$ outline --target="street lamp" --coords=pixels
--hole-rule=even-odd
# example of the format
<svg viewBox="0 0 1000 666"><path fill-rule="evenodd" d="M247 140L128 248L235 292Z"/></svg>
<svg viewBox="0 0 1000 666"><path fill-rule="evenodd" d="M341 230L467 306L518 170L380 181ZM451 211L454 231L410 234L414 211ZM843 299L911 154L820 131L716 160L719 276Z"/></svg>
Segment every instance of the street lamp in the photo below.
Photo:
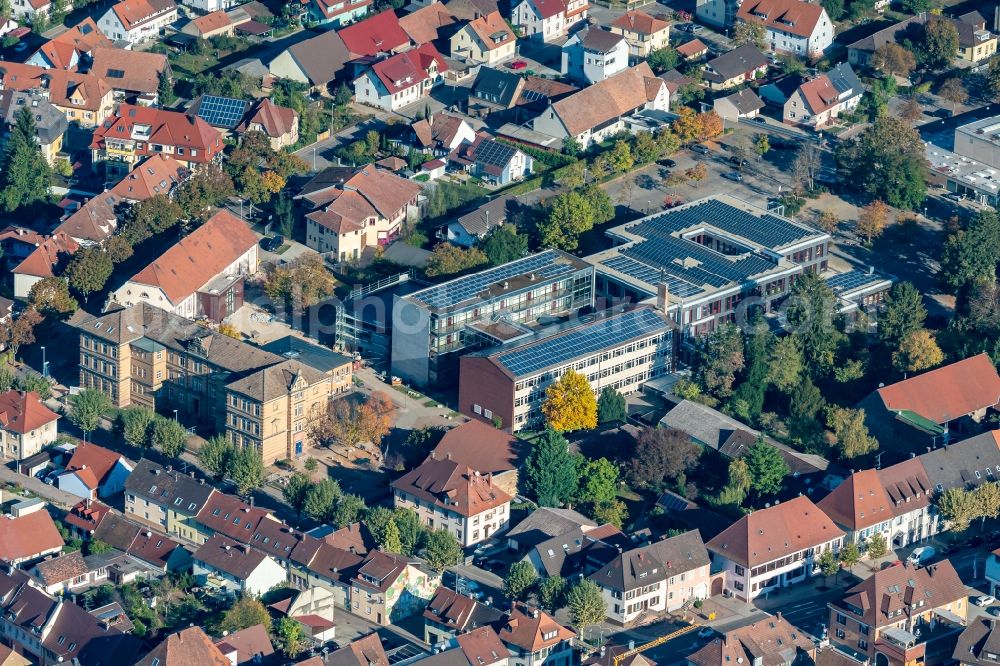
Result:
<svg viewBox="0 0 1000 666"><path fill-rule="evenodd" d="M174 419L176 423L178 420L178 409L173 409Z"/></svg>
<svg viewBox="0 0 1000 666"><path fill-rule="evenodd" d="M43 359L42 370L42 376L47 379L48 376L48 371L46 357L46 347L41 345L41 350Z"/></svg>

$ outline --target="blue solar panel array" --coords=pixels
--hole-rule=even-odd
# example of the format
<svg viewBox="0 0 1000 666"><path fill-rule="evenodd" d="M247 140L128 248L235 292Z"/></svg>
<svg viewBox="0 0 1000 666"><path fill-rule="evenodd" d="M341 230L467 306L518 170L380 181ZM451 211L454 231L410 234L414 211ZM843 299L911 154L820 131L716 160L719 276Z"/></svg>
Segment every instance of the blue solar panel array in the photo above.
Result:
<svg viewBox="0 0 1000 666"><path fill-rule="evenodd" d="M541 281L572 274L578 269L574 265L562 261L556 262L562 256L554 250L547 250L540 253L487 270L460 278L416 292L410 298L424 303L432 308L442 308L454 306L480 295L490 286L504 281L534 273L537 280Z"/></svg>
<svg viewBox="0 0 1000 666"><path fill-rule="evenodd" d="M834 275L826 280L828 286L832 289L835 294L840 294L858 289L862 287L880 282L884 282L887 278L876 273L869 274L868 272L859 270L852 270L847 272Z"/></svg>
<svg viewBox="0 0 1000 666"><path fill-rule="evenodd" d="M729 257L716 252L693 241L669 236L657 236L622 250L621 254L654 267L662 267L670 274L693 285L708 285L712 287L719 288L734 282L740 282L751 276L773 269L777 264L761 256L752 253L741 257Z"/></svg>
<svg viewBox="0 0 1000 666"><path fill-rule="evenodd" d="M711 199L702 203L685 208L666 212L634 226L629 229L638 235L648 237L658 234L670 233L704 224L709 224L727 233L744 238L752 242L772 249L786 245L805 238L818 232L795 224L785 219L768 214L759 217L751 213L721 201Z"/></svg>
<svg viewBox="0 0 1000 666"><path fill-rule="evenodd" d="M578 358L582 358L633 339L667 330L668 326L661 313L644 307L586 324L544 340L502 353L497 356L497 361L510 370L516 377L524 377L538 372L546 368L563 364Z"/></svg>
<svg viewBox="0 0 1000 666"><path fill-rule="evenodd" d="M648 265L634 260L626 256L617 256L602 261L601 264L619 272L651 285L658 284L662 280L668 287L670 293L684 298L702 293L704 289L689 283L677 277Z"/></svg>
<svg viewBox="0 0 1000 666"><path fill-rule="evenodd" d="M210 125L230 129L234 128L242 119L250 103L243 100L218 96L204 95L199 103L197 115Z"/></svg>

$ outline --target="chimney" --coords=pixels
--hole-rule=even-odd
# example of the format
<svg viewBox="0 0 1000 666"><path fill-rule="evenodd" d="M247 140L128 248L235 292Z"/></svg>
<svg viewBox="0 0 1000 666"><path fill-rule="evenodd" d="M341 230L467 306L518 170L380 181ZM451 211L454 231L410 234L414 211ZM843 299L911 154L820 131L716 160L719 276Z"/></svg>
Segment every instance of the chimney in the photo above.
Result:
<svg viewBox="0 0 1000 666"><path fill-rule="evenodd" d="M656 308L665 314L669 303L669 289L661 274L661 278L657 285Z"/></svg>
<svg viewBox="0 0 1000 666"><path fill-rule="evenodd" d="M532 617L537 619L539 616L539 611L537 608L533 608L531 612L532 613Z"/></svg>
<svg viewBox="0 0 1000 666"><path fill-rule="evenodd" d="M254 496L251 494L249 497L249 502L250 508L253 508L254 506Z"/></svg>
<svg viewBox="0 0 1000 666"><path fill-rule="evenodd" d="M452 454L449 450L446 455L446 460L451 461L452 459Z"/></svg>

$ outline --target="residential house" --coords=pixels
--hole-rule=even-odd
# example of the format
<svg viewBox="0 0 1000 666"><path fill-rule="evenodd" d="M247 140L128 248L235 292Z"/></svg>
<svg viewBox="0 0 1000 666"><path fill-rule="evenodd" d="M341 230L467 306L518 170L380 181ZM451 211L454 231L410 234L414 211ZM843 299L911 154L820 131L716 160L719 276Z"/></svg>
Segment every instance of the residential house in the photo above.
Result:
<svg viewBox="0 0 1000 666"><path fill-rule="evenodd" d="M735 87L763 76L768 69L769 61L767 56L752 44L746 44L725 53L707 62L704 67L703 78L711 90L724 90Z"/></svg>
<svg viewBox="0 0 1000 666"><path fill-rule="evenodd" d="M712 572L725 571L725 590L737 598L748 602L767 591L801 582L818 573L818 560L823 552L838 553L843 542L844 532L806 496L799 496L746 515L707 543L706 547L713 555Z"/></svg>
<svg viewBox="0 0 1000 666"><path fill-rule="evenodd" d="M476 628L495 624L502 620L503 614L493 607L481 604L474 599L459 594L443 585L437 589L423 613L424 621L424 642L433 645L447 641L456 636L470 631Z"/></svg>
<svg viewBox="0 0 1000 666"><path fill-rule="evenodd" d="M547 109L532 121L532 130L562 139L573 138L585 148L625 129L625 118L636 112L648 109L669 110L669 95L665 82L654 76L647 63L642 63L555 101L550 101Z"/></svg>
<svg viewBox="0 0 1000 666"><path fill-rule="evenodd" d="M376 63L361 76L354 81L355 97L358 102L389 111L394 111L420 100L429 95L432 88L442 82L442 73L448 69L444 59L430 42L409 51L397 54Z"/></svg>
<svg viewBox="0 0 1000 666"><path fill-rule="evenodd" d="M236 666L249 666L270 663L275 651L267 630L263 624L258 624L227 634L215 642L216 647Z"/></svg>
<svg viewBox="0 0 1000 666"><path fill-rule="evenodd" d="M607 619L614 624L626 626L646 616L675 611L694 599L707 599L710 595L710 563L708 553L697 529L618 554L605 565L589 575L589 579L600 587L607 606Z"/></svg>
<svg viewBox="0 0 1000 666"><path fill-rule="evenodd" d="M445 236L449 242L464 247L472 247L507 221L509 209L516 205L516 200L507 195L498 197L450 222L444 231Z"/></svg>
<svg viewBox="0 0 1000 666"><path fill-rule="evenodd" d="M9 225L0 230L0 249L4 252L2 256L9 266L24 259L34 252L36 248L44 242L45 236L25 227Z"/></svg>
<svg viewBox="0 0 1000 666"><path fill-rule="evenodd" d="M958 57L966 61L978 64L992 57L997 51L998 38L988 30L985 18L977 11L972 11L950 19L957 31L959 38Z"/></svg>
<svg viewBox="0 0 1000 666"><path fill-rule="evenodd" d="M57 232L49 236L31 252L28 256L15 266L12 272L14 277L14 297L20 299L28 299L32 286L43 279L55 276L57 270L65 265L73 254L79 249L79 245L69 236L61 232Z"/></svg>
<svg viewBox="0 0 1000 666"><path fill-rule="evenodd" d="M403 225L411 215L416 216L421 185L369 165L357 169L331 168L319 173L306 184L299 196L317 208L306 216L306 245L321 253L331 252L338 261L357 261L365 249L388 245L399 235Z"/></svg>
<svg viewBox="0 0 1000 666"><path fill-rule="evenodd" d="M553 80L534 76L523 76L513 72L482 66L471 88L466 107L467 114L476 117L483 117L493 114L498 114L502 117L510 116L512 121L519 122L527 115L532 117L543 111L551 101L556 101L578 90L576 87Z"/></svg>
<svg viewBox="0 0 1000 666"><path fill-rule="evenodd" d="M966 588L949 560L919 568L909 564L882 569L875 572L865 580L848 589L841 598L829 602L829 641L839 649L859 654L864 658L893 666L923 661L927 663L945 663L950 659L956 639L965 626L968 610L968 601Z"/></svg>
<svg viewBox="0 0 1000 666"><path fill-rule="evenodd" d="M79 23L46 42L30 57L24 63L34 65L41 67L70 70L78 68L82 61L89 57L95 48L112 48L113 44L98 27L92 18L87 17Z"/></svg>
<svg viewBox="0 0 1000 666"><path fill-rule="evenodd" d="M869 469L853 473L817 504L846 534L845 543L856 543L863 552L868 539L877 534L882 536L891 551L930 539L940 530L939 519L930 502L934 489L919 459L910 459L881 469Z"/></svg>
<svg viewBox="0 0 1000 666"><path fill-rule="evenodd" d="M460 147L458 159L470 162L468 170L474 176L493 186L502 187L532 175L533 159L521 150L510 144L494 140L487 135L479 135L473 143Z"/></svg>
<svg viewBox="0 0 1000 666"><path fill-rule="evenodd" d="M304 633L314 640L322 642L335 638L335 624L334 620L335 606L335 594L330 590L321 586L314 586L300 591L296 595L270 605L269 607L284 616L294 619L302 625Z"/></svg>
<svg viewBox="0 0 1000 666"><path fill-rule="evenodd" d="M750 0L740 4L736 17L737 22L750 22L762 25L765 31L765 39L771 51L790 54L811 59L819 59L833 43L835 28L826 11L820 4L797 0Z"/></svg>
<svg viewBox="0 0 1000 666"><path fill-rule="evenodd" d="M235 31L235 25L225 11L218 10L193 19L189 22L181 29L180 33L191 35L200 39L207 39L217 36L232 36Z"/></svg>
<svg viewBox="0 0 1000 666"><path fill-rule="evenodd" d="M497 632L501 641L510 652L509 665L515 666L571 666L573 659L572 640L576 635L573 631L563 626L544 611L515 602L506 620L499 625Z"/></svg>
<svg viewBox="0 0 1000 666"><path fill-rule="evenodd" d="M338 30L340 36L349 52L357 57L364 56L372 57L389 54L397 54L407 50L411 47L412 43L410 36L404 31L394 11L387 9L362 21Z"/></svg>
<svg viewBox="0 0 1000 666"><path fill-rule="evenodd" d="M899 43L907 37L915 37L928 18L926 13L921 13L877 31L847 46L849 64L856 67L868 67L876 50L890 43Z"/></svg>
<svg viewBox="0 0 1000 666"><path fill-rule="evenodd" d="M15 651L11 648L4 645L0 645L0 666L31 666L31 662L23 656Z"/></svg>
<svg viewBox="0 0 1000 666"><path fill-rule="evenodd" d="M268 63L268 70L271 76L278 78L285 78L305 84L314 89L326 90L328 86L335 84L346 69L347 63L356 57L350 51L337 31L331 30L288 47Z"/></svg>
<svg viewBox="0 0 1000 666"><path fill-rule="evenodd" d="M699 60L707 56L710 52L708 47L702 40L695 38L677 46L675 50L685 61L692 61Z"/></svg>
<svg viewBox="0 0 1000 666"><path fill-rule="evenodd" d="M741 627L724 632L721 637L715 637L687 657L687 666L727 666L731 664L798 664L815 663L817 647L810 636L789 622L778 612L777 614Z"/></svg>
<svg viewBox="0 0 1000 666"><path fill-rule="evenodd" d="M562 46L562 59L561 74L586 85L602 81L628 68L629 58L629 45L622 35L593 26L572 35Z"/></svg>
<svg viewBox="0 0 1000 666"><path fill-rule="evenodd" d="M670 26L669 21L651 15L641 9L634 9L627 12L610 23L608 30L623 37L627 43L629 56L633 61L647 58L652 52L669 46Z"/></svg>
<svg viewBox="0 0 1000 666"><path fill-rule="evenodd" d="M548 43L558 41L567 36L571 28L580 22L586 21L589 8L589 0L519 0L511 5L511 21L514 26L520 28L523 36Z"/></svg>
<svg viewBox="0 0 1000 666"><path fill-rule="evenodd" d="M206 317L215 322L220 322L242 306L244 278L256 274L258 266L258 239L247 223L225 210L220 210L202 225L167 249L163 254L137 273L112 293L111 300L129 308L141 302L156 306L190 319Z"/></svg>
<svg viewBox="0 0 1000 666"><path fill-rule="evenodd" d="M38 453L42 448L54 443L58 435L57 422L60 416L45 405L37 392L25 392L14 390L8 390L0 394L0 459L20 461Z"/></svg>
<svg viewBox="0 0 1000 666"><path fill-rule="evenodd" d="M167 57L163 54L125 49L98 47L91 50L91 62L89 72L102 78L117 92L129 98L140 96L152 97L157 95L161 76L171 76Z"/></svg>
<svg viewBox="0 0 1000 666"><path fill-rule="evenodd" d="M102 123L112 113L114 106L114 91L110 84L99 76L89 73L85 74L57 69L45 69L41 67L13 62L4 62L0 75L0 85L3 89L37 93L45 97L65 115L67 122L77 122L83 129L90 129Z"/></svg>
<svg viewBox="0 0 1000 666"><path fill-rule="evenodd" d="M40 510L17 517L7 515L0 517L0 560L10 566L15 566L61 552L64 543L48 511Z"/></svg>
<svg viewBox="0 0 1000 666"><path fill-rule="evenodd" d="M452 57L465 59L471 62L493 66L514 57L516 50L516 37L498 10L468 22L450 37L450 53Z"/></svg>
<svg viewBox="0 0 1000 666"><path fill-rule="evenodd" d="M973 490L983 484L1000 479L1000 435L1000 431L993 430L946 446L940 446L917 456L935 493L940 493L952 488Z"/></svg>
<svg viewBox="0 0 1000 666"><path fill-rule="evenodd" d="M109 190L86 201L77 210L70 212L55 230L56 233L65 233L81 246L90 246L99 244L110 236L117 228L119 209L123 204L129 205L146 200L158 195L171 196L175 187L190 175L187 168L171 156L160 154L148 158L138 164Z"/></svg>
<svg viewBox="0 0 1000 666"><path fill-rule="evenodd" d="M174 0L123 0L114 5L103 14L98 22L99 27L111 40L124 40L133 46L156 38L163 33L164 29L178 20L178 9Z"/></svg>
<svg viewBox="0 0 1000 666"><path fill-rule="evenodd" d="M248 595L259 597L275 586L283 584L287 581L285 569L279 562L259 551L216 534L194 552L193 559L193 573L200 583L219 588L230 594Z"/></svg>
<svg viewBox="0 0 1000 666"><path fill-rule="evenodd" d="M121 454L88 442L80 442L76 447L63 473L56 478L55 485L61 490L91 500L110 497L123 491L126 480L134 468L134 464Z"/></svg>
<svg viewBox="0 0 1000 666"><path fill-rule="evenodd" d="M471 420L447 431L433 451L436 459L450 459L477 469L483 474L492 474L492 483L512 496L516 495L518 484L518 470L526 452L523 445L523 441L481 421Z"/></svg>
<svg viewBox="0 0 1000 666"><path fill-rule="evenodd" d="M325 657L316 656L300 663L301 666L389 666L389 662L380 640L378 633L373 632L363 637L359 638L340 648L333 651Z"/></svg>
<svg viewBox="0 0 1000 666"><path fill-rule="evenodd" d="M103 165L107 174L125 174L146 157L161 154L169 155L189 169L195 169L216 159L223 150L222 134L199 117L173 111L125 104L121 104L113 117L109 118L94 132L90 147L92 151L94 166Z"/></svg>
<svg viewBox="0 0 1000 666"><path fill-rule="evenodd" d="M221 493L213 493L203 505L197 515L194 525L198 531L194 541L204 543L214 535L224 536L244 544L254 544L254 548L277 559L286 559L288 554L281 550L280 544L272 543L270 537L266 542L262 541L265 534L279 542L281 533L291 531L272 516L269 511L252 506L235 496ZM293 538L294 531L288 534ZM261 538L255 538L259 532Z"/></svg>
<svg viewBox="0 0 1000 666"><path fill-rule="evenodd" d="M364 17L368 14L372 0L310 0L309 5L309 15L322 25L329 25L333 27L341 27L352 23Z"/></svg>
<svg viewBox="0 0 1000 666"><path fill-rule="evenodd" d="M201 627L192 626L170 635L155 647L135 666L187 666L191 664L197 664L201 666L235 666L203 631Z"/></svg>
<svg viewBox="0 0 1000 666"><path fill-rule="evenodd" d="M220 10L227 10L238 4L236 0L182 0L182 4L197 10L202 13L207 13Z"/></svg>
<svg viewBox="0 0 1000 666"><path fill-rule="evenodd" d="M991 666L1000 659L1000 625L995 618L981 617L969 621L968 626L959 637L951 658L961 666Z"/></svg>
<svg viewBox="0 0 1000 666"><path fill-rule="evenodd" d="M440 575L419 568L415 561L411 561L404 556L376 551L370 551L350 579L350 612L383 626L391 624L422 611L440 584Z"/></svg>
<svg viewBox="0 0 1000 666"><path fill-rule="evenodd" d="M433 529L444 529L455 535L462 547L471 546L486 540L505 530L509 522L511 495L492 484L492 473L483 474L479 470L447 458L439 459L433 451L422 464L391 483L395 506L413 510L424 524Z"/></svg>
<svg viewBox="0 0 1000 666"><path fill-rule="evenodd" d="M399 25L414 44L419 45L430 42L447 43L452 34L458 27L456 19L442 2L435 2L415 10L399 19Z"/></svg>
<svg viewBox="0 0 1000 666"><path fill-rule="evenodd" d="M243 119L234 131L239 135L249 131L263 132L269 138L272 150L279 151L283 148L294 146L299 140L299 117L297 112L293 109L276 105L267 98L263 98L253 103L245 114Z"/></svg>
<svg viewBox="0 0 1000 666"><path fill-rule="evenodd" d="M10 130L14 127L20 114L26 110L34 121L35 141L49 165L54 165L57 156L62 150L64 136L69 125L64 113L48 101L48 96L42 91L24 92L10 89L0 91L0 119L5 130ZM5 131L4 135L9 137L9 131Z"/></svg>
<svg viewBox="0 0 1000 666"><path fill-rule="evenodd" d="M142 644L139 639L121 632L117 627L109 626L72 602L53 598L30 584L30 577L22 571L15 570L0 574L0 630L16 651L40 666L77 663L83 666L93 666L97 664L127 664L135 662Z"/></svg>
<svg viewBox="0 0 1000 666"><path fill-rule="evenodd" d="M449 639L442 646L443 650L425 659L427 666L508 666L510 653L508 649L501 643L495 630L489 626L481 626Z"/></svg>
<svg viewBox="0 0 1000 666"><path fill-rule="evenodd" d="M849 64L840 63L828 72L803 82L784 104L783 113L783 121L789 124L810 127L814 129L821 128L835 121L840 115L854 110L859 104L865 91L860 81Z"/></svg>
<svg viewBox="0 0 1000 666"><path fill-rule="evenodd" d="M91 583L89 574L90 569L79 550L49 558L35 564L30 571L31 575L39 581L42 590L51 595L60 595Z"/></svg>
<svg viewBox="0 0 1000 666"><path fill-rule="evenodd" d="M757 117L760 111L765 105L753 90L747 88L724 97L717 97L713 103L713 110L724 120L737 122L741 119L752 119Z"/></svg>
<svg viewBox="0 0 1000 666"><path fill-rule="evenodd" d="M14 0L11 4L11 15L13 19L26 20L30 22L34 21L36 16L48 17L51 13L52 5L52 0Z"/></svg>
<svg viewBox="0 0 1000 666"><path fill-rule="evenodd" d="M866 425L873 436L877 438L884 450L894 451L894 455L904 455L908 452L922 452L925 447L946 444L953 439L979 432L988 411L1000 402L1000 378L994 365L986 354L979 354L877 389L857 405L865 411Z"/></svg>
<svg viewBox="0 0 1000 666"><path fill-rule="evenodd" d="M450 13L459 21L472 21L499 10L498 2L495 0L450 0L446 3Z"/></svg>
<svg viewBox="0 0 1000 666"><path fill-rule="evenodd" d="M438 155L445 155L457 149L464 143L471 143L476 140L476 132L469 123L460 117L438 112L429 119L422 118L412 123L410 128L413 135L412 146L419 149L429 150Z"/></svg>
<svg viewBox="0 0 1000 666"><path fill-rule="evenodd" d="M467 354L460 360L459 411L475 419L498 419L513 433L543 421L541 408L546 389L571 368L585 376L592 389L597 393L609 386L624 394L636 392L646 380L668 373L674 366L674 338L669 318L662 312L646 305L582 316L565 324L542 329L535 333L523 329L503 330L486 328L487 333L502 334L510 341Z"/></svg>
<svg viewBox="0 0 1000 666"><path fill-rule="evenodd" d="M620 554L620 550L629 549L635 546L614 525L607 524L592 528L573 528L568 531L540 542L528 551L522 559L532 565L539 576L544 578L559 577L569 579L590 573L601 568L610 563Z"/></svg>
<svg viewBox="0 0 1000 666"><path fill-rule="evenodd" d="M594 521L571 509L540 507L527 516L515 526L505 535L508 549L521 553L529 551L539 544L578 529L585 533L598 527Z"/></svg>
<svg viewBox="0 0 1000 666"><path fill-rule="evenodd" d="M807 79L802 73L792 73L780 77L769 83L762 85L757 89L757 93L762 100L768 105L779 109L783 109L784 105Z"/></svg>
<svg viewBox="0 0 1000 666"><path fill-rule="evenodd" d="M203 543L207 537L203 535L196 518L203 507L215 491L212 486L178 471L163 467L145 458L140 460L126 481L124 510L125 516L142 524L147 525L190 542Z"/></svg>
<svg viewBox="0 0 1000 666"><path fill-rule="evenodd" d="M226 386L227 398L226 438L237 446L254 449L260 456L265 467L279 460L293 460L303 456L309 438L307 424L327 411L329 401L335 396L335 381L333 376L322 372L296 360L290 359L231 381Z"/></svg>
<svg viewBox="0 0 1000 666"><path fill-rule="evenodd" d="M105 516L111 511L110 507L100 502L84 499L72 507L63 517L63 522L68 526L71 533L83 539L89 538L100 525Z"/></svg>

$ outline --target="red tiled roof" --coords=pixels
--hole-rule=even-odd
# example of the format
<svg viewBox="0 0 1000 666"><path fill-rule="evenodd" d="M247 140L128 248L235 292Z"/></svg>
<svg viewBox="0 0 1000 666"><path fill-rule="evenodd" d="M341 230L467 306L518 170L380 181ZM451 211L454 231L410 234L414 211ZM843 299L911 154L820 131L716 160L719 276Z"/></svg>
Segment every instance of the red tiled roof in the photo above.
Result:
<svg viewBox="0 0 1000 666"><path fill-rule="evenodd" d="M515 40L515 35L497 10L470 22L467 26L477 34L481 42L487 50L496 50ZM494 41L493 36L503 34L499 41Z"/></svg>
<svg viewBox="0 0 1000 666"><path fill-rule="evenodd" d="M275 651L268 633L263 624L258 624L229 634L215 644L225 653L236 651L236 664L258 663L273 655ZM224 646L229 647L228 651Z"/></svg>
<svg viewBox="0 0 1000 666"><path fill-rule="evenodd" d="M393 94L420 84L429 77L428 70L433 63L437 63L437 69L439 73L447 70L447 66L443 58L437 50L430 42L415 49L392 56L373 65L372 70L389 92Z"/></svg>
<svg viewBox="0 0 1000 666"><path fill-rule="evenodd" d="M412 40L416 44L423 44L439 38L441 29L456 23L456 19L448 10L442 2L435 2L399 19L400 26Z"/></svg>
<svg viewBox="0 0 1000 666"><path fill-rule="evenodd" d="M521 604L515 604L510 613L508 620L500 629L498 633L501 641L534 652L550 647L562 641L570 639L577 635L572 631L561 625L544 611ZM555 631L555 636L546 640L545 636Z"/></svg>
<svg viewBox="0 0 1000 666"><path fill-rule="evenodd" d="M245 118L234 130L238 133L246 132L251 124L260 124L268 136L274 138L284 136L292 131L297 115L293 109L276 105L267 98L257 101Z"/></svg>
<svg viewBox="0 0 1000 666"><path fill-rule="evenodd" d="M432 502L441 509L467 516L472 516L510 501L511 496L492 483L492 475L488 473L484 475L470 467L452 460L436 459L432 455L419 466L391 483L392 487L427 502Z"/></svg>
<svg viewBox="0 0 1000 666"><path fill-rule="evenodd" d="M471 420L448 431L442 438L432 454L438 459L449 459L473 467L482 473L498 473L518 469L524 446L523 441L479 420Z"/></svg>
<svg viewBox="0 0 1000 666"><path fill-rule="evenodd" d="M81 479L85 481L92 490L97 488L122 457L120 454L90 443L81 442L77 446L66 467L66 471L77 471ZM90 472L89 476L86 472Z"/></svg>
<svg viewBox="0 0 1000 666"><path fill-rule="evenodd" d="M176 305L205 285L257 244L257 239L248 224L223 209L189 235L173 245L159 257L131 278L130 282L158 287L165 293L172 303Z"/></svg>
<svg viewBox="0 0 1000 666"><path fill-rule="evenodd" d="M563 0L530 0L537 10L542 19L550 18L567 10L567 3Z"/></svg>
<svg viewBox="0 0 1000 666"><path fill-rule="evenodd" d="M96 530L104 516L110 512L111 508L97 501L83 500L72 507L70 511L62 518L64 522L83 531L90 532Z"/></svg>
<svg viewBox="0 0 1000 666"><path fill-rule="evenodd" d="M938 424L943 424L981 409L997 405L1000 400L1000 376L989 357L983 353L904 380L876 390L888 411L906 410L911 411Z"/></svg>
<svg viewBox="0 0 1000 666"><path fill-rule="evenodd" d="M29 275L42 278L55 276L54 267L58 265L65 255L73 255L79 248L79 244L63 232L57 232L48 238L14 268L14 274Z"/></svg>
<svg viewBox="0 0 1000 666"><path fill-rule="evenodd" d="M389 9L338 31L339 35L350 52L358 56L374 56L380 53L388 53L406 46L410 43L410 38L403 29L393 10Z"/></svg>
<svg viewBox="0 0 1000 666"><path fill-rule="evenodd" d="M231 666L230 662L213 643L200 627L193 626L169 636L152 650L148 655L138 662L136 666L193 666Z"/></svg>
<svg viewBox="0 0 1000 666"><path fill-rule="evenodd" d="M824 11L822 6L817 3L805 2L801 0L757 0L745 2L739 7L737 18L747 21L761 23L770 29L803 37L811 36Z"/></svg>
<svg viewBox="0 0 1000 666"><path fill-rule="evenodd" d="M0 517L0 560L9 562L37 556L50 551L61 549L64 543L48 511L41 510L16 518Z"/></svg>
<svg viewBox="0 0 1000 666"><path fill-rule="evenodd" d="M700 39L694 39L676 47L676 52L683 57L688 58L707 52L708 48Z"/></svg>
<svg viewBox="0 0 1000 666"><path fill-rule="evenodd" d="M131 30L152 17L163 13L177 7L172 0L124 0L115 5L112 9L125 28Z"/></svg>
<svg viewBox="0 0 1000 666"><path fill-rule="evenodd" d="M920 460L910 459L880 470L864 470L853 474L816 505L839 525L851 530L860 530L901 515L924 508L929 504L932 487Z"/></svg>
<svg viewBox="0 0 1000 666"><path fill-rule="evenodd" d="M132 137L136 124L150 127L148 138L144 141L147 147L139 154L155 154L149 146L155 144L184 149L184 154L174 153L186 162L209 163L222 148L221 133L198 116L189 116L183 113L126 104L121 104L114 116L109 118L99 127L94 130L91 148L96 149L104 148L104 138L121 138L126 139ZM197 151L196 155L191 154L192 149Z"/></svg>
<svg viewBox="0 0 1000 666"><path fill-rule="evenodd" d="M626 13L611 23L612 26L640 34L654 34L668 28L670 24L664 20L653 16L639 9L635 9Z"/></svg>
<svg viewBox="0 0 1000 666"><path fill-rule="evenodd" d="M105 97L112 93L112 88L104 79L92 74L85 74L57 69L45 69L37 66L14 62L3 61L0 65L0 78L5 89L23 91L48 87L50 103L58 106L78 108L98 112ZM79 99L81 103L74 103L71 98Z"/></svg>
<svg viewBox="0 0 1000 666"><path fill-rule="evenodd" d="M168 62L166 56L162 54L124 49L100 47L93 49L90 73L100 76L113 88L120 91L143 93L154 93L158 91L160 73L168 71Z"/></svg>
<svg viewBox="0 0 1000 666"><path fill-rule="evenodd" d="M113 44L98 27L93 18L87 17L75 26L53 38L43 45L39 49L49 62L57 69L69 69L75 66L72 62L73 53L86 54L98 47L112 48Z"/></svg>
<svg viewBox="0 0 1000 666"><path fill-rule="evenodd" d="M326 630L336 626L335 622L326 619L318 615L312 614L301 615L293 616L293 619L313 629Z"/></svg>
<svg viewBox="0 0 1000 666"><path fill-rule="evenodd" d="M870 627L879 628L898 625L901 615L917 608L918 602L923 602L926 610L944 607L967 596L966 588L948 559L926 567L917 567L907 564L883 569L874 573L867 579L849 589L841 600L835 601L830 606L839 611L858 616L854 609L861 609L860 619Z"/></svg>
<svg viewBox="0 0 1000 666"><path fill-rule="evenodd" d="M60 418L58 415L41 402L39 394L35 392L22 392L15 390L10 390L0 394L0 426L9 431L24 434L43 426Z"/></svg>
<svg viewBox="0 0 1000 666"><path fill-rule="evenodd" d="M804 82L799 89L806 103L813 114L819 114L831 108L837 104L839 100L839 92L833 85L829 78L825 75L820 75L814 79Z"/></svg>
<svg viewBox="0 0 1000 666"><path fill-rule="evenodd" d="M111 189L114 194L131 201L143 201L157 195L164 195L169 194L174 185L178 183L186 173L186 168L179 162L168 155L158 154L149 158L137 166Z"/></svg>
<svg viewBox="0 0 1000 666"><path fill-rule="evenodd" d="M212 33L233 24L226 12L221 11L215 11L195 19L192 22L202 35Z"/></svg>

